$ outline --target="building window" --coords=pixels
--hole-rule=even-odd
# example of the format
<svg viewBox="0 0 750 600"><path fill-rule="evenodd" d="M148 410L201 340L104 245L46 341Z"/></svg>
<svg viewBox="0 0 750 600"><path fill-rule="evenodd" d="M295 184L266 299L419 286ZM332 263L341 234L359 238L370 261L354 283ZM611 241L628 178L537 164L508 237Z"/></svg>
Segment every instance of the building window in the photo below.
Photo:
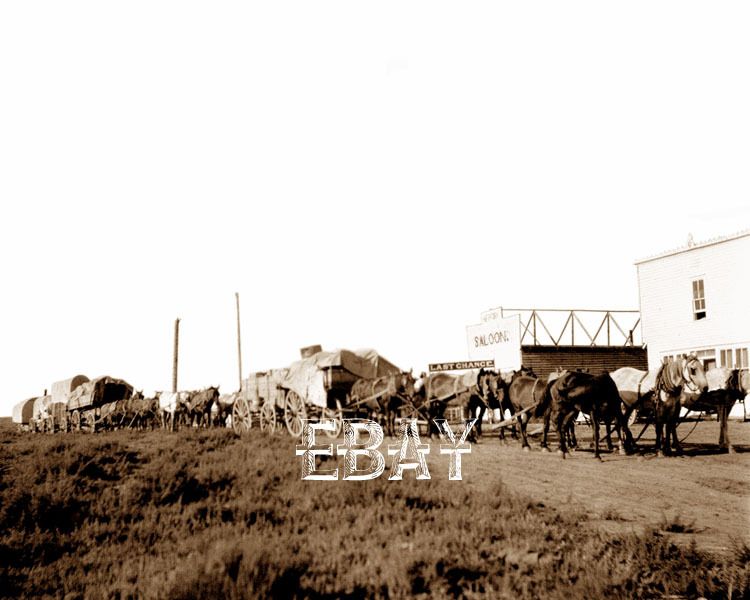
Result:
<svg viewBox="0 0 750 600"><path fill-rule="evenodd" d="M707 350L701 350L696 352L696 355L701 361L705 370L716 367L716 353L715 349L709 349Z"/></svg>
<svg viewBox="0 0 750 600"><path fill-rule="evenodd" d="M737 348L735 352L735 368L748 368L748 348Z"/></svg>
<svg viewBox="0 0 750 600"><path fill-rule="evenodd" d="M720 365L723 367L733 368L733 353L732 349L720 350ZM738 357L739 355L739 349L738 351Z"/></svg>
<svg viewBox="0 0 750 600"><path fill-rule="evenodd" d="M703 279L699 279L692 282L693 300L693 308L694 320L700 320L706 318L706 309L704 289L704 283Z"/></svg>

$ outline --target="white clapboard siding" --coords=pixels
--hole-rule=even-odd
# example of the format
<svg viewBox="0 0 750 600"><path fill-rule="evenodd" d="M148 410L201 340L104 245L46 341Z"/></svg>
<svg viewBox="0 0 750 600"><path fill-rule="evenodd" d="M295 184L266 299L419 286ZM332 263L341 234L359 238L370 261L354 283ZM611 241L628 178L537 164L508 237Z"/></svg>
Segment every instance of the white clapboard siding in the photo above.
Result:
<svg viewBox="0 0 750 600"><path fill-rule="evenodd" d="M750 344L750 230L728 237L701 243L652 258L637 261L641 317L642 337L648 346L649 366L656 367L664 355L710 348L747 348ZM706 319L694 320L692 283L693 279L703 279L706 305Z"/></svg>

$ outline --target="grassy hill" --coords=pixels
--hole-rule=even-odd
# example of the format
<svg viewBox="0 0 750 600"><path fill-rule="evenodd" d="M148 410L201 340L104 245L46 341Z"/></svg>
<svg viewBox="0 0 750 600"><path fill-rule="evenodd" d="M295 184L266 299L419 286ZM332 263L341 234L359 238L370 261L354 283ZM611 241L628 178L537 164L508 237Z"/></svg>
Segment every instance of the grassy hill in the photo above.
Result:
<svg viewBox="0 0 750 600"><path fill-rule="evenodd" d="M303 482L290 437L254 435L239 439L229 431L161 433L118 432L99 435L76 434L45 436L3 431L0 446L0 596L191 598L311 597L453 597L457 595L532 598L645 598L672 594L689 597L726 598L730 585L736 598L750 596L750 550L738 547L734 556L720 558L672 545L655 530L642 535L608 536L585 527L586 514L563 512L508 492L500 481L486 494L445 479L389 481L385 476L370 482Z"/></svg>

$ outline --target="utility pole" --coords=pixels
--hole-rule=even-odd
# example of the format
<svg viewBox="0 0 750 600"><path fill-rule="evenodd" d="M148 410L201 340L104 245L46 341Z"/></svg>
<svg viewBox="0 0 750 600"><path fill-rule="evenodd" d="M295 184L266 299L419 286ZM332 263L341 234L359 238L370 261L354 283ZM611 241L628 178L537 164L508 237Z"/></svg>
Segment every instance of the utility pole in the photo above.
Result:
<svg viewBox="0 0 750 600"><path fill-rule="evenodd" d="M236 303L237 333L237 340L238 362L239 386L238 390L242 390L242 360L241 347L240 324L240 314L239 295L236 291L235 295Z"/></svg>
<svg viewBox="0 0 750 600"><path fill-rule="evenodd" d="M180 320L178 317L175 321L174 332L173 364L172 383L172 392L177 392L178 372L178 358L179 336L179 324Z"/></svg>

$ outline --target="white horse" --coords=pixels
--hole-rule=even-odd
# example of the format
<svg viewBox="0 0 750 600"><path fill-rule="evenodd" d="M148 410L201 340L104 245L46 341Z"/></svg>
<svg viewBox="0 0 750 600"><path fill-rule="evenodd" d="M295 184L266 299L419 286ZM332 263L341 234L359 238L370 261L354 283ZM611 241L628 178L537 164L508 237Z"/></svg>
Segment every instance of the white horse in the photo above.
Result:
<svg viewBox="0 0 750 600"><path fill-rule="evenodd" d="M178 414L185 411L188 402L190 398L190 392L157 392L161 418L162 428L166 428L168 423L170 431L174 431L175 419Z"/></svg>
<svg viewBox="0 0 750 600"><path fill-rule="evenodd" d="M676 430L680 409L683 404L689 408L689 404L706 392L708 387L704 370L701 361L693 354L663 363L657 371L643 371L627 367L620 368L610 374L616 385L625 406L625 416L627 421L636 410L640 410L644 405L652 403L655 418L656 438L656 447L660 454L668 454L670 450L670 437L674 444L675 451L681 452ZM662 448L662 429L666 424L666 432Z"/></svg>

